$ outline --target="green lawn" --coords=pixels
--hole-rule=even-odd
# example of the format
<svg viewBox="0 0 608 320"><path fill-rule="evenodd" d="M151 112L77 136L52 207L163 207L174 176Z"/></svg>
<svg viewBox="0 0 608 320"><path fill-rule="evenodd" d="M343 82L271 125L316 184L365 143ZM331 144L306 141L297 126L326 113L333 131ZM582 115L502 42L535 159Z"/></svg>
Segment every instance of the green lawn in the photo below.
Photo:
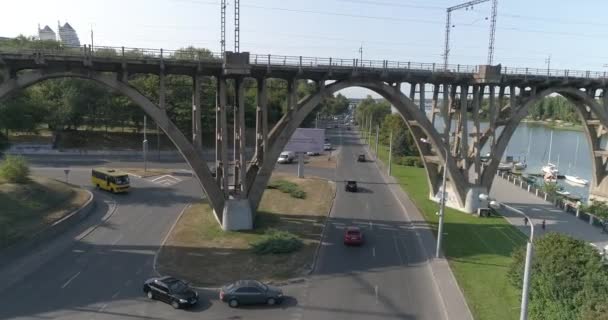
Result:
<svg viewBox="0 0 608 320"><path fill-rule="evenodd" d="M511 261L510 254L517 246L524 245L526 240L525 235L511 225L501 217L481 218L455 210L447 208L444 223L444 232L443 248L453 272L464 294L475 319L482 320L517 319L519 315L519 302L520 292L507 281L507 269ZM438 204L428 199L429 193L425 170L420 168L393 165L392 173L415 204L436 233ZM384 146L379 146L379 158L386 164L388 157L388 148Z"/></svg>

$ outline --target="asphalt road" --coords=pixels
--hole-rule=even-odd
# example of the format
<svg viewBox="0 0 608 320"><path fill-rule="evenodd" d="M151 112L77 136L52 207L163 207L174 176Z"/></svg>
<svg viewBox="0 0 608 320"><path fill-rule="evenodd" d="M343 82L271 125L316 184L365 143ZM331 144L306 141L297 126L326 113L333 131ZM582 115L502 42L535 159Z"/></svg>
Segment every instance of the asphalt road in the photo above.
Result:
<svg viewBox="0 0 608 320"><path fill-rule="evenodd" d="M435 287L431 273L424 258L413 227L407 220L404 211L381 178L380 173L373 162L360 163L356 162L356 156L364 152L355 131L339 131L337 144L341 145L339 163L334 179L337 183L337 193L315 271L310 283L305 301L301 301L304 319L443 319L442 303ZM342 244L344 227L350 225L358 225L363 229L367 242L361 247L347 247ZM361 190L357 193L345 192L343 180L356 180Z"/></svg>
<svg viewBox="0 0 608 320"><path fill-rule="evenodd" d="M217 300L217 293L212 290L200 290L203 301L192 310L174 310L168 305L145 298L141 290L142 281L155 275L153 267L155 253L171 226L186 204L200 199L200 188L194 180L182 176L171 185L161 185L149 179L132 178L133 191L122 196L95 191L97 208L87 221L41 250L46 250L46 259L40 259L38 269L10 288L0 292L0 319L276 319L443 319L441 303L414 232L399 204L382 181L374 163L355 163L356 155L364 151L353 131L330 130L331 141L340 148L339 165L336 171L308 168L306 174L326 177L337 181L338 190L315 271L306 283L284 287L289 298L284 304L274 307L248 307L232 309ZM63 166L71 166L70 182L85 186L89 185L88 159L74 157L67 160L48 158L37 163L36 174L64 179ZM342 245L343 226L358 224L364 229L367 242L363 247L351 248ZM346 179L357 179L362 191L356 194L344 192L342 181ZM141 162L112 159L103 163L110 166L140 166ZM185 168L184 163L157 163L158 167ZM279 171L294 172L294 166L278 166Z"/></svg>

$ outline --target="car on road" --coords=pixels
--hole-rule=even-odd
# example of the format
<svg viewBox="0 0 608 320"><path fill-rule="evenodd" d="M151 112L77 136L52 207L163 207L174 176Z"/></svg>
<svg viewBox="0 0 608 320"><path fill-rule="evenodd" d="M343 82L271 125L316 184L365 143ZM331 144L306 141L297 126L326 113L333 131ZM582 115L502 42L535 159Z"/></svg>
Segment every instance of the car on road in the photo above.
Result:
<svg viewBox="0 0 608 320"><path fill-rule="evenodd" d="M345 191L348 192L356 192L358 191L357 182L353 180L348 180L345 185Z"/></svg>
<svg viewBox="0 0 608 320"><path fill-rule="evenodd" d="M347 245L362 245L364 241L363 233L359 227L354 226L350 226L345 229L344 238L344 244Z"/></svg>
<svg viewBox="0 0 608 320"><path fill-rule="evenodd" d="M357 158L357 162L366 162L366 159L365 154L359 154Z"/></svg>
<svg viewBox="0 0 608 320"><path fill-rule="evenodd" d="M149 299L156 299L170 304L173 308L177 309L191 306L196 304L199 300L198 293L185 282L176 278L169 276L157 278L152 278L145 281L143 287L143 291Z"/></svg>
<svg viewBox="0 0 608 320"><path fill-rule="evenodd" d="M348 126L346 127L347 131L350 131L352 129L350 128L352 127Z"/></svg>
<svg viewBox="0 0 608 320"><path fill-rule="evenodd" d="M284 298L282 290L279 288L267 285L257 280L239 280L221 288L219 295L220 300L228 303L229 306L235 308L240 305L253 304L264 304L271 305L280 304Z"/></svg>
<svg viewBox="0 0 608 320"><path fill-rule="evenodd" d="M326 151L332 150L332 144L330 143L325 143L323 149Z"/></svg>
<svg viewBox="0 0 608 320"><path fill-rule="evenodd" d="M306 155L311 156L316 156L320 155L320 152L314 151L313 151L306 152Z"/></svg>
<svg viewBox="0 0 608 320"><path fill-rule="evenodd" d="M283 151L279 156L277 162L281 164L287 163L291 163L294 161L295 157L295 153L291 151Z"/></svg>

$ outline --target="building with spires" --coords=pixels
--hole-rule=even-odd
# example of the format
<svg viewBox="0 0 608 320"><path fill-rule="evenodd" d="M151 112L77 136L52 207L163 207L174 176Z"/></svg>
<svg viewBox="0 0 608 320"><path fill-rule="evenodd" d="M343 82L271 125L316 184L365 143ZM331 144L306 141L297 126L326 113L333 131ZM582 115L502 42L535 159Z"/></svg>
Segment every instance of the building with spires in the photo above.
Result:
<svg viewBox="0 0 608 320"><path fill-rule="evenodd" d="M56 41L56 33L47 25L42 29L40 29L40 25L38 25L38 36L39 40L45 41L46 40Z"/></svg>
<svg viewBox="0 0 608 320"><path fill-rule="evenodd" d="M62 27L59 22L58 20L58 35L59 35L58 39L64 46L71 47L78 47L80 46L80 42L76 32L69 23L66 22Z"/></svg>

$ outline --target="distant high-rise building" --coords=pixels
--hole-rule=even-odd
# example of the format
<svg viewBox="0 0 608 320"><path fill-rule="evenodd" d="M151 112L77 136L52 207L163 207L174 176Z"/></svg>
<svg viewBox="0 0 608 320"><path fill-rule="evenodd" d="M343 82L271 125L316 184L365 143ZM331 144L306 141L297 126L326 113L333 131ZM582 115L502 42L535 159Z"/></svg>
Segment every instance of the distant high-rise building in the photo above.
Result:
<svg viewBox="0 0 608 320"><path fill-rule="evenodd" d="M59 39L57 40L60 40L62 44L68 47L78 47L80 46L80 42L76 32L69 23L66 22L62 27L59 22L58 20L58 29Z"/></svg>
<svg viewBox="0 0 608 320"><path fill-rule="evenodd" d="M40 29L40 25L38 25L38 36L39 40L43 40L44 41L46 40L57 41L56 34L47 24L43 29Z"/></svg>

